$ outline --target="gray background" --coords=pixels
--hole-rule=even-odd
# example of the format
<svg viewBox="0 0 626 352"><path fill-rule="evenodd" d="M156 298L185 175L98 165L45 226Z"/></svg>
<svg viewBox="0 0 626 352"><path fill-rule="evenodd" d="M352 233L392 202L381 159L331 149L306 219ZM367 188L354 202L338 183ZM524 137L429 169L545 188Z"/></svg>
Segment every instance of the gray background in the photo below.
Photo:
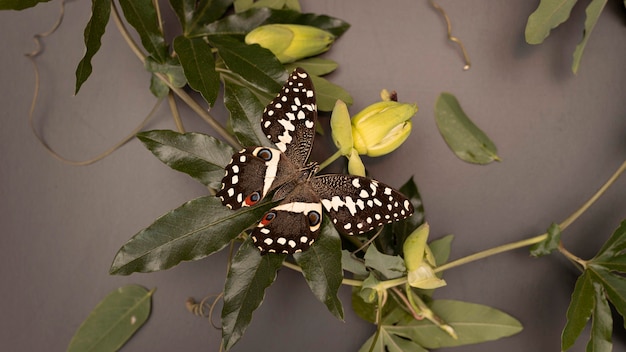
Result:
<svg viewBox="0 0 626 352"><path fill-rule="evenodd" d="M397 89L401 100L419 103L410 140L391 156L365 160L372 176L397 187L414 175L424 199L432 238L454 233L452 259L542 233L551 222L561 222L591 196L624 160L626 127L625 14L622 1L610 1L589 41L578 76L571 74L571 56L582 32L585 2L577 5L570 19L539 46L526 45L523 35L526 20L539 1L441 1L453 22L453 30L466 44L474 66L465 73L456 47L446 40L443 18L424 1L304 1L304 11L330 14L348 21L353 26L326 55L342 64L330 78L350 91L355 99L352 113L377 100L380 88ZM1 87L0 172L0 273L3 287L0 302L0 345L10 351L64 350L79 324L108 292L129 282L156 288L151 319L122 350L129 351L217 351L221 334L205 321L189 314L184 307L186 297L220 293L225 275L225 254L220 254L162 272L119 277L106 274L117 249L159 215L207 192L201 185L161 164L135 139L105 160L87 167L70 167L50 158L28 128L27 115L35 79L30 62L22 54L33 49L32 34L46 31L56 19L58 1L25 11L0 13L0 69ZM46 43L46 54L39 59L43 87L36 113L36 127L52 147L69 158L79 160L92 157L121 139L148 113L155 101L147 89L148 77L111 22L94 63L94 73L77 97L73 96L75 67L83 53L82 31L89 17L90 1L70 3L64 25ZM533 260L525 249L499 255L446 272L448 286L437 291L437 296L485 304L507 311L523 323L525 331L508 339L456 349L463 351L556 351L577 271L559 255ZM374 329L351 312L348 287L339 291L346 310L346 323L335 320L312 295L300 275L284 268L266 294L266 299L234 351L285 351L356 351ZM433 117L433 103L442 90L456 94L467 113L496 142L503 162L483 167L467 164L456 159L438 134ZM566 247L582 258L590 258L626 215L626 179L620 179L606 195L563 234ZM165 103L147 129L174 128ZM186 129L210 133L208 126L182 107ZM332 152L327 141L319 138L316 153L318 160ZM626 346L624 330L615 333L617 352ZM167 14L166 25L176 29L174 17ZM588 334L573 350L583 351ZM225 110L217 106L214 116L225 116Z"/></svg>

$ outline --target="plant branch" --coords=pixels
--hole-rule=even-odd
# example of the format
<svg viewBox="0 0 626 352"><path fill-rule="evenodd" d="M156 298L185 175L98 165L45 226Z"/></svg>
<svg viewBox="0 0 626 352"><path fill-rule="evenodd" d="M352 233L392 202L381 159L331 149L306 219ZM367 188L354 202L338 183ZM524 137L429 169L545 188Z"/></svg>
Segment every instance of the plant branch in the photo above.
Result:
<svg viewBox="0 0 626 352"><path fill-rule="evenodd" d="M319 165L319 170L321 170L325 168L331 164L333 162L342 156L341 150L337 150L336 152Z"/></svg>
<svg viewBox="0 0 626 352"><path fill-rule="evenodd" d="M160 79L164 83L184 102L213 128L224 140L226 142L236 149L240 149L242 147L235 138L218 122L210 115L206 109L202 107L182 89L174 86L164 74L158 73L153 74ZM113 17L116 26L131 49L142 62L145 62L146 57L133 40L121 20L120 15L114 2L111 2Z"/></svg>

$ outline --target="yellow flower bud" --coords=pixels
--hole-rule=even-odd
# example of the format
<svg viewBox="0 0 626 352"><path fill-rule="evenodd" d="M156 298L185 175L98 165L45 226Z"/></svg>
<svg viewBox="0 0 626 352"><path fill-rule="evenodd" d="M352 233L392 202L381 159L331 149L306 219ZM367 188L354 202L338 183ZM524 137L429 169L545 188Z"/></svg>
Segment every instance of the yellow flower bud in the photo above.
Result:
<svg viewBox="0 0 626 352"><path fill-rule="evenodd" d="M382 101L373 104L367 107L352 118L352 130L354 147L360 154L375 157L387 154L399 147L408 137L412 129L411 119L418 109L415 104L400 103L393 101Z"/></svg>
<svg viewBox="0 0 626 352"><path fill-rule="evenodd" d="M257 44L271 51L281 63L289 63L304 58L320 54L328 50L332 44L335 38L332 34L316 27L310 26L291 24L270 24L258 27L247 34L244 41L248 44Z"/></svg>

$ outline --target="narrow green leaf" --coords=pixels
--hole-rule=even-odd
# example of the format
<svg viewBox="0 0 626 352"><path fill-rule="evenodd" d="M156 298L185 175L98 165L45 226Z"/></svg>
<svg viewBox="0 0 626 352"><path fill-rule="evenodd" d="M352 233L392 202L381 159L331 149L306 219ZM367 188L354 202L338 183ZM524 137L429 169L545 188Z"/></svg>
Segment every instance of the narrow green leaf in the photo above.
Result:
<svg viewBox="0 0 626 352"><path fill-rule="evenodd" d="M399 256L393 256L384 254L378 251L375 246L369 246L364 257L366 266L374 269L381 273L387 279L393 279L402 276L406 273L406 269L404 259Z"/></svg>
<svg viewBox="0 0 626 352"><path fill-rule="evenodd" d="M165 63L168 56L168 49L163 34L160 29L156 12L152 0L120 0L120 4L126 19L131 26L138 32L143 46L150 55L158 62Z"/></svg>
<svg viewBox="0 0 626 352"><path fill-rule="evenodd" d="M567 312L567 321L561 336L561 350L565 351L572 347L576 340L580 335L592 313L594 302L594 289L592 279L589 271L585 271L577 280Z"/></svg>
<svg viewBox="0 0 626 352"><path fill-rule="evenodd" d="M455 339L431 322L425 319L420 321L413 320L407 325L396 325L388 328L389 332L411 339L426 348L438 348L458 346L494 340L513 335L521 331L522 327L519 321L507 314L497 309L482 305L452 300L434 300L430 306L431 310L447 324L453 328L459 338Z"/></svg>
<svg viewBox="0 0 626 352"><path fill-rule="evenodd" d="M157 219L154 223L131 238L117 253L110 269L111 274L126 275L136 272L149 272L168 269L182 262L201 259L220 250L226 246L243 231L259 220L264 213L275 203L265 203L257 207L249 208L233 211L222 205L220 200L212 195L192 200L173 210Z"/></svg>
<svg viewBox="0 0 626 352"><path fill-rule="evenodd" d="M612 351L612 345L611 338L613 327L613 321L610 307L605 297L603 288L599 283L594 283L595 303L593 311L593 317L591 331L591 337L587 345L586 352L608 352Z"/></svg>
<svg viewBox="0 0 626 352"><path fill-rule="evenodd" d="M338 63L332 60L314 57L304 59L291 63L285 65L286 69L290 72L294 70L295 68L300 67L307 71L310 75L321 76L328 74L332 72L338 67Z"/></svg>
<svg viewBox="0 0 626 352"><path fill-rule="evenodd" d="M81 325L70 342L67 352L98 351L116 351L122 347L141 326L145 323L149 316L151 308L151 298L155 289L148 291L139 285L128 285L117 289L105 297L95 308Z"/></svg>
<svg viewBox="0 0 626 352"><path fill-rule="evenodd" d="M495 161L499 161L495 144L491 141L487 135L472 122L462 109L455 96L449 93L442 93L436 101L435 110L435 119L440 133L450 148L460 159L470 163L485 164Z"/></svg>
<svg viewBox="0 0 626 352"><path fill-rule="evenodd" d="M414 341L397 335L391 332L387 329L387 325L380 327L381 331L373 350L371 345L375 336L375 334L366 341L359 350L359 352L366 352L370 351L383 352L404 352L408 351L415 352L426 352L428 351Z"/></svg>
<svg viewBox="0 0 626 352"><path fill-rule="evenodd" d="M79 63L76 70L76 79L75 94L77 94L81 86L88 78L92 72L92 68L91 61L94 56L101 47L101 39L105 32L106 26L109 20L111 5L111 0L92 0L92 12L91 17L84 31L84 42L86 47L86 51L83 57Z"/></svg>
<svg viewBox="0 0 626 352"><path fill-rule="evenodd" d="M175 170L186 173L203 184L215 189L219 189L224 173L224 168L230 161L235 151L229 146L213 137L198 133L182 133L166 130L143 131L136 135L152 153L164 163Z"/></svg>
<svg viewBox="0 0 626 352"><path fill-rule="evenodd" d="M190 87L201 93L204 99L208 102L209 106L213 106L217 97L220 87L220 77L215 68L215 60L210 48L206 42L200 38L194 38L192 39L180 36L174 40L174 48L181 62L186 77Z"/></svg>
<svg viewBox="0 0 626 352"><path fill-rule="evenodd" d="M280 63L270 51L257 45L248 45L230 36L218 36L216 35L209 38L211 44L217 49L220 56L229 69L240 76L255 87L267 93L276 94L280 89L283 83L287 78L287 74L283 67Z"/></svg>
<svg viewBox="0 0 626 352"><path fill-rule="evenodd" d="M557 223L552 223L547 231L547 238L543 241L531 246L530 250L530 254L535 257L538 257L551 254L555 250L557 249L560 242L561 236L561 230Z"/></svg>
<svg viewBox="0 0 626 352"><path fill-rule="evenodd" d="M341 240L338 233L327 217L324 217L319 237L311 248L304 252L300 253L294 254L294 258L298 264L302 269L303 274L312 292L321 302L325 304L330 312L339 319L343 321L344 313L341 302L337 296L338 289L341 285L343 278L341 254Z"/></svg>
<svg viewBox="0 0 626 352"><path fill-rule="evenodd" d="M147 57L144 63L144 67L148 72L157 73L161 73L167 76L168 80L174 87L181 88L187 84L187 79L184 72L183 68L181 64L177 58L169 58L164 62L158 62L151 57ZM167 87L167 85L163 82L161 83Z"/></svg>
<svg viewBox="0 0 626 352"><path fill-rule="evenodd" d="M225 349L230 349L243 335L252 318L252 314L262 303L265 293L265 289L275 281L277 271L281 266L285 258L285 254L268 254L262 256L258 250L253 244L249 237L241 246L234 257L226 281L224 289L224 303L222 311L222 333Z"/></svg>
<svg viewBox="0 0 626 352"><path fill-rule="evenodd" d="M271 145L261 128L261 118L265 107L254 94L247 88L231 82L230 80L225 80L224 87L224 103L230 114L229 123L236 138L244 146L269 146Z"/></svg>
<svg viewBox="0 0 626 352"><path fill-rule="evenodd" d="M352 97L345 89L321 77L310 74L310 76L315 88L318 110L323 111L332 111L337 100L341 100L348 105L352 105L353 101Z"/></svg>
<svg viewBox="0 0 626 352"><path fill-rule="evenodd" d="M193 16L185 28L185 33L192 33L200 29L206 25L215 21L222 17L229 7L234 2L231 0L209 0L207 1L196 1L196 7L193 12Z"/></svg>
<svg viewBox="0 0 626 352"><path fill-rule="evenodd" d="M195 0L169 0L170 5L174 11L180 23L183 30L183 34L187 34L188 32L190 22L191 23L194 13L197 1Z"/></svg>
<svg viewBox="0 0 626 352"><path fill-rule="evenodd" d="M539 5L535 11L529 16L525 31L525 37L528 44L539 44L543 42L545 38L549 35L551 30L567 20L569 18L571 11L577 0L541 0Z"/></svg>
<svg viewBox="0 0 626 352"><path fill-rule="evenodd" d="M0 0L0 10L21 10L32 7L36 6L37 4L50 1L51 0Z"/></svg>
<svg viewBox="0 0 626 352"><path fill-rule="evenodd" d="M573 57L572 71L576 74L578 71L584 50L586 46L588 40L608 0L592 0L586 9L586 15L585 26L583 34L583 39L577 46L574 52Z"/></svg>
<svg viewBox="0 0 626 352"><path fill-rule="evenodd" d="M615 271L623 273L626 273L626 254L621 255L601 260L594 259L592 262L596 265L601 266L610 271Z"/></svg>
<svg viewBox="0 0 626 352"><path fill-rule="evenodd" d="M347 106L343 101L337 100L331 114L330 123L331 133L332 139L339 152L344 156L351 156L354 144L353 140L351 120Z"/></svg>
<svg viewBox="0 0 626 352"><path fill-rule="evenodd" d="M342 20L324 15L310 14L303 14L297 11L289 10L277 10L266 8L252 8L246 11L227 16L204 27L190 34L194 36L231 35L242 37L256 27L267 24L279 23L307 25L316 27L329 32L337 38L347 31L350 25Z"/></svg>
<svg viewBox="0 0 626 352"><path fill-rule="evenodd" d="M600 283L603 287L609 300L623 318L626 318L626 278L620 275L616 275L601 267L597 267L594 263L587 266L593 274L592 278L594 282ZM626 329L626 322L625 327Z"/></svg>
<svg viewBox="0 0 626 352"><path fill-rule="evenodd" d="M625 250L626 250L626 220L623 220L620 225L613 233L610 238L606 241L592 261L595 262L597 261L608 260L616 256Z"/></svg>

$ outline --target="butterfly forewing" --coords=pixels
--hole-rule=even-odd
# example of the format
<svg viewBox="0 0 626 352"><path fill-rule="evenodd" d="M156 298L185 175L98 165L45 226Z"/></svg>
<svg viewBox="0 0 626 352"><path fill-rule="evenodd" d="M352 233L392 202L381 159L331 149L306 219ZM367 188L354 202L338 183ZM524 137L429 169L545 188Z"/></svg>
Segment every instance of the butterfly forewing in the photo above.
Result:
<svg viewBox="0 0 626 352"><path fill-rule="evenodd" d="M242 207L255 205L259 202L272 190L284 183L286 178L285 172L289 170L290 162L282 160L287 167L278 167L281 163L282 153L277 149L262 147L248 147L233 155L231 162L225 167L225 175L222 180L222 187L216 194L221 200L224 205L235 210Z"/></svg>
<svg viewBox="0 0 626 352"><path fill-rule="evenodd" d="M335 174L337 175L323 175L312 178L310 182L311 186L320 198L323 206L338 231L350 235L363 233L382 225L406 218L413 214L414 209L409 200L398 191L378 181L363 177Z"/></svg>
<svg viewBox="0 0 626 352"><path fill-rule="evenodd" d="M273 143L296 165L301 166L305 165L311 150L315 129L314 129L317 113L316 101L312 82L308 74L302 68L297 68L291 74L277 97L268 104L264 111L261 123L262 130Z"/></svg>

